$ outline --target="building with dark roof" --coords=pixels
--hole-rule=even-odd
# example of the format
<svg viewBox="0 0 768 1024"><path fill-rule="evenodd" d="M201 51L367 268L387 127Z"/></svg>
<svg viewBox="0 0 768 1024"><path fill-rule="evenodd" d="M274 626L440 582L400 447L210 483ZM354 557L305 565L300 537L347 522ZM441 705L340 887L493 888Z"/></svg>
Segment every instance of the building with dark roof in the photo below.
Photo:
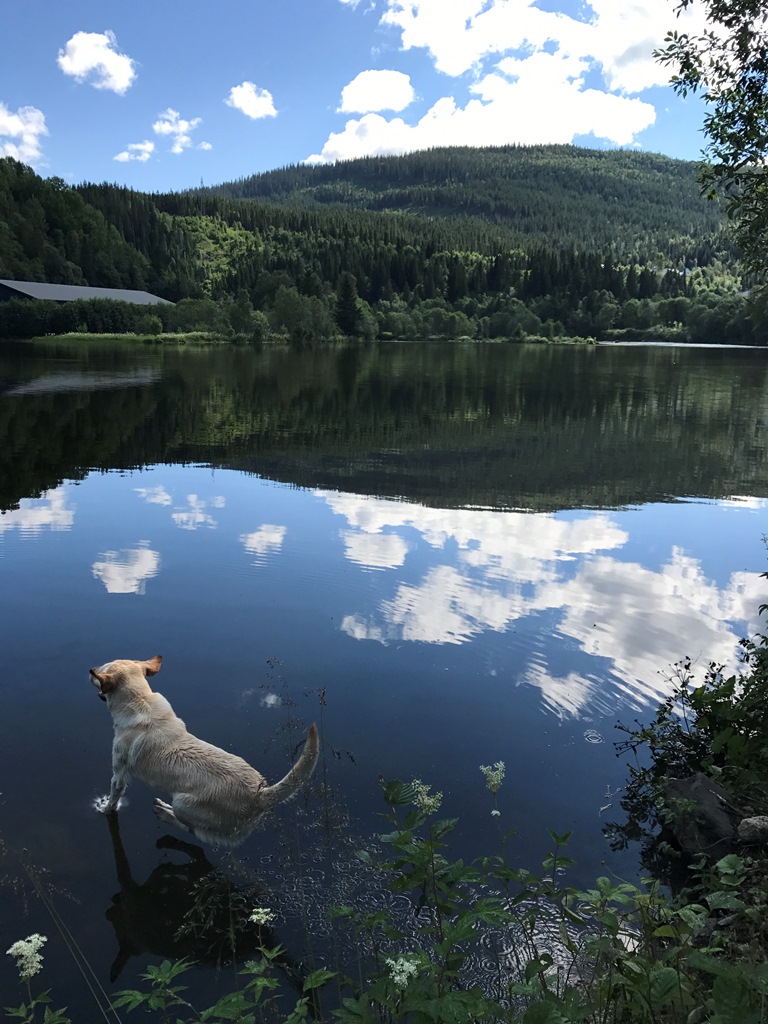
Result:
<svg viewBox="0 0 768 1024"><path fill-rule="evenodd" d="M54 301L59 303L80 300L105 299L127 302L140 305L173 304L168 300L143 291L115 288L104 288L75 285L63 285L40 282L19 281L0 279L0 301L18 298Z"/></svg>

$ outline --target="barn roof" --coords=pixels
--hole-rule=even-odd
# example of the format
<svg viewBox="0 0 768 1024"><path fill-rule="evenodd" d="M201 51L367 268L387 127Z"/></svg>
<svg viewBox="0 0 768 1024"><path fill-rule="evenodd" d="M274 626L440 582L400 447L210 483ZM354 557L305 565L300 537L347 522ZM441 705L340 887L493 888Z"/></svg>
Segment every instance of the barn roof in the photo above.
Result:
<svg viewBox="0 0 768 1024"><path fill-rule="evenodd" d="M0 292L3 287L14 291L21 297L61 302L82 299L110 299L142 305L159 304L173 304L167 300L145 291L115 288L104 288L75 285L63 285L41 282L19 281L0 279Z"/></svg>

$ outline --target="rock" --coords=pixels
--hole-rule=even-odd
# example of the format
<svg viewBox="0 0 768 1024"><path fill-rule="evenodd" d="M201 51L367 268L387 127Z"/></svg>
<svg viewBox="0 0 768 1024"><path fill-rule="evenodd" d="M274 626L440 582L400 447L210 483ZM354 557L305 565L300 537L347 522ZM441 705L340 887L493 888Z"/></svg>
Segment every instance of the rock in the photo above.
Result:
<svg viewBox="0 0 768 1024"><path fill-rule="evenodd" d="M736 849L737 825L741 817L727 790L703 773L698 772L687 778L671 780L664 787L665 801L670 813L669 819L666 823L682 850L691 855L704 855L711 860L717 860Z"/></svg>
<svg viewBox="0 0 768 1024"><path fill-rule="evenodd" d="M764 845L768 844L768 816L760 815L742 819L738 826L737 833L740 842L751 845Z"/></svg>

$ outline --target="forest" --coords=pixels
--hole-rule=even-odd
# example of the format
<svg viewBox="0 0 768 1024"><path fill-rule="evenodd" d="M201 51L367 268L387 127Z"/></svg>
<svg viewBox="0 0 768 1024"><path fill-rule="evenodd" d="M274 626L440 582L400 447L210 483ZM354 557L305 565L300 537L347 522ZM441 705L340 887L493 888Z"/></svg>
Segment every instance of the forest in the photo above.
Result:
<svg viewBox="0 0 768 1024"><path fill-rule="evenodd" d="M302 342L347 337L374 339L634 340L647 337L678 342L766 344L768 328L757 280L742 278L727 222L717 204L700 197L694 164L645 153L587 150L569 146L434 149L401 157L368 158L326 167L291 167L220 186L170 194L146 194L106 183L69 186L58 178L45 179L12 158L0 159L0 278L145 289L174 302L175 306L138 307L105 301L59 304L14 300L0 304L0 338L69 332L204 332L225 338Z"/></svg>

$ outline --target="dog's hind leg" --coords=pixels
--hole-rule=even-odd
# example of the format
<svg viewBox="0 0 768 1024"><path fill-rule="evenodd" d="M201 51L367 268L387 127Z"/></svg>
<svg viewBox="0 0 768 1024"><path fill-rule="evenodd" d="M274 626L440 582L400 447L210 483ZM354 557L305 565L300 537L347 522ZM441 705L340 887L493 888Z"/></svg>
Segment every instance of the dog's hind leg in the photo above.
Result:
<svg viewBox="0 0 768 1024"><path fill-rule="evenodd" d="M178 818L174 812L172 806L158 798L155 798L153 808L155 815L167 824L174 825L187 832L194 834L194 829Z"/></svg>

